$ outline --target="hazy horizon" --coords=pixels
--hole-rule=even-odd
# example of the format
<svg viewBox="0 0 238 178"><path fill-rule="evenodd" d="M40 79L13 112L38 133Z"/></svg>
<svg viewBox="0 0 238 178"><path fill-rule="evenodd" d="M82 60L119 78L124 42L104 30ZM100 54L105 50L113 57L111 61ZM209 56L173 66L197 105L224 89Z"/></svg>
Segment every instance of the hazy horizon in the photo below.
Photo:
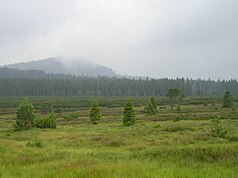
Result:
<svg viewBox="0 0 238 178"><path fill-rule="evenodd" d="M225 79L238 78L238 71L235 69L238 64L238 47L237 43L238 39L238 25L237 21L238 13L236 9L238 1L232 0L183 0L179 1L173 0L119 0L104 0L100 1L72 0L67 1L59 0L54 0L50 1L42 0L37 2L28 0L18 1L14 0L0 1L0 65L42 59L57 56L63 56L67 59L77 58L77 59L89 61L112 68L116 73L134 76L150 76L156 78L161 78L165 77L172 78L182 77L197 78Z"/></svg>

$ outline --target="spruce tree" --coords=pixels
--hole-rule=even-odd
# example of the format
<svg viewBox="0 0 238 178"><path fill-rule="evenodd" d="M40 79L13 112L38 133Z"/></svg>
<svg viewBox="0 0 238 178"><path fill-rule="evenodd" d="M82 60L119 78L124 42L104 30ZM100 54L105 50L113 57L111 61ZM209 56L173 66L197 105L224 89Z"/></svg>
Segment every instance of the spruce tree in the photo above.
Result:
<svg viewBox="0 0 238 178"><path fill-rule="evenodd" d="M133 126L135 123L135 111L132 104L130 100L128 99L125 104L123 115L123 126Z"/></svg>
<svg viewBox="0 0 238 178"><path fill-rule="evenodd" d="M234 107L234 101L231 93L229 92L231 91L226 91L223 98L223 106L221 107L226 108L230 108Z"/></svg>
<svg viewBox="0 0 238 178"><path fill-rule="evenodd" d="M152 105L154 110L157 111L157 105L154 97L152 96L150 100L150 102Z"/></svg>
<svg viewBox="0 0 238 178"><path fill-rule="evenodd" d="M147 115L152 116L157 114L157 107L154 97L151 97L150 101L149 102L145 107L144 110Z"/></svg>
<svg viewBox="0 0 238 178"><path fill-rule="evenodd" d="M91 106L90 115L91 122L94 124L97 124L101 117L101 110L100 109L97 101L93 101Z"/></svg>
<svg viewBox="0 0 238 178"><path fill-rule="evenodd" d="M34 108L32 104L30 102L28 97L25 97L21 104L17 107L16 118L16 122L15 126L17 130L25 130L29 129L34 126L34 118L35 120Z"/></svg>

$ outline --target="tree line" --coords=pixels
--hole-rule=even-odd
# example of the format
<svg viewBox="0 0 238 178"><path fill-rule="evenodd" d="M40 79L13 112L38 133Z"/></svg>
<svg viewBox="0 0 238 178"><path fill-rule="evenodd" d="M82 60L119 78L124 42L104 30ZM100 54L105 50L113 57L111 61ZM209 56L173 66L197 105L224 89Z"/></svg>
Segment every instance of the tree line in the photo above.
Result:
<svg viewBox="0 0 238 178"><path fill-rule="evenodd" d="M46 101L43 102L40 108L40 111L45 114L51 113L46 117L36 117L33 104L30 101L28 97L25 97L20 105L17 107L15 129L18 130L25 130L29 129L33 127L42 128L56 128L56 115L52 111L52 107L50 103ZM131 126L135 125L136 117L134 107L132 103L128 97L125 103L123 113L123 126ZM91 104L91 108L89 114L92 123L97 124L101 118L101 110L98 103L95 99ZM177 103L177 99L180 94L180 90L176 88L170 88L167 94L168 99L168 104L170 104L172 110L176 103ZM145 106L144 110L145 114L149 116L153 116L158 113L157 106L154 97L151 97L149 103ZM234 102L232 94L228 90L223 97L223 103L222 108L230 108L234 107ZM222 130L219 124L220 123L219 119L213 120L214 124L213 133L223 136L227 133ZM178 117L176 117L174 121L179 121L181 116L180 117L182 110L179 104L177 108ZM71 116L76 118L79 116Z"/></svg>
<svg viewBox="0 0 238 178"><path fill-rule="evenodd" d="M148 78L144 79L131 79L119 77L104 77L100 76L98 77L76 76L60 74L48 74L42 71L37 71L33 70L23 71L15 69L0 68L0 96L72 96L166 96L167 92L170 88L179 88L182 94L188 96L222 96L225 91L229 90L233 95L238 96L238 83L236 79L226 80L206 80L198 79L196 80L187 78L167 79L169 78L153 79Z"/></svg>

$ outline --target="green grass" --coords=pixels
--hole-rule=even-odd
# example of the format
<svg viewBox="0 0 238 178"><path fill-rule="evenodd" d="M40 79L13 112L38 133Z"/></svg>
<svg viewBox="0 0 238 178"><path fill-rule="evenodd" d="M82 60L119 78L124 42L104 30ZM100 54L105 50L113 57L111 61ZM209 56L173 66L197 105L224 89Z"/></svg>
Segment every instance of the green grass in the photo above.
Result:
<svg viewBox="0 0 238 178"><path fill-rule="evenodd" d="M232 178L238 177L238 116L237 112L230 109L221 109L219 103L215 106L209 105L205 107L203 104L199 105L182 105L182 111L181 120L177 122L173 122L173 118L177 113L168 109L159 109L159 114L152 117L146 117L143 112L143 107L135 107L137 116L136 125L132 127L122 127L122 107L102 107L102 118L97 125L91 124L89 117L89 108L75 105L71 109L76 110L79 114L79 118L65 119L61 116L64 114L68 116L74 111L67 111L58 114L58 125L57 129L38 129L34 128L30 130L15 132L13 126L15 116L11 111L14 109L10 107L5 111L0 114L0 177L5 178L17 177L58 178L87 177L111 178L116 177L123 178L127 177L144 178L159 177L184 178L199 177L203 178L207 177L211 178L224 177ZM225 117L222 121L223 127L228 131L227 138L220 138L212 137L210 133L211 123L212 116L218 114Z"/></svg>

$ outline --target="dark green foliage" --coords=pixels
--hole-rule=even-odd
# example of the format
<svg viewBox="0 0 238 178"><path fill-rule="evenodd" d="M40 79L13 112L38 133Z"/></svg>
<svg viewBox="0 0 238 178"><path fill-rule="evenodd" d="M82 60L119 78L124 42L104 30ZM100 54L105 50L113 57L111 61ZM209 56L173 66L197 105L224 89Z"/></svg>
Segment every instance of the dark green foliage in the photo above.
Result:
<svg viewBox="0 0 238 178"><path fill-rule="evenodd" d="M43 147L42 141L38 140L34 140L36 141L29 142L25 145L29 147L34 147L39 148Z"/></svg>
<svg viewBox="0 0 238 178"><path fill-rule="evenodd" d="M42 117L38 117L35 119L35 123L34 124L36 128L46 128L46 121L47 119Z"/></svg>
<svg viewBox="0 0 238 178"><path fill-rule="evenodd" d="M45 101L41 104L40 108L40 112L44 114L47 114L52 112L53 108L52 109L52 104L50 102L46 101Z"/></svg>
<svg viewBox="0 0 238 178"><path fill-rule="evenodd" d="M56 116L52 111L51 113L47 119L46 126L48 128L56 128Z"/></svg>
<svg viewBox="0 0 238 178"><path fill-rule="evenodd" d="M161 128L161 125L160 124L156 124L155 126L154 124L154 128Z"/></svg>
<svg viewBox="0 0 238 178"><path fill-rule="evenodd" d="M171 106L171 109L173 109L173 108L177 102L177 97L180 95L181 91L180 89L176 88L172 88L168 90L167 95L168 101Z"/></svg>
<svg viewBox="0 0 238 178"><path fill-rule="evenodd" d="M186 96L222 96L224 92L228 89L236 96L238 96L238 84L237 80L220 81L184 79L185 78L170 79L166 78L146 80L146 79L135 80L135 79L120 78L98 77L98 78L66 75L52 74L47 74L42 71L33 71L35 70L23 71L11 69L0 68L0 96L23 96L27 95L32 96L165 96L167 92L170 88L180 88ZM183 97L182 93L181 97Z"/></svg>
<svg viewBox="0 0 238 178"><path fill-rule="evenodd" d="M145 106L144 111L147 115L152 116L157 114L157 107L154 97L151 97L151 98L148 104Z"/></svg>
<svg viewBox="0 0 238 178"><path fill-rule="evenodd" d="M51 114L46 118L36 118L35 121L35 127L40 128L52 128L52 129L56 128L56 116L52 111Z"/></svg>
<svg viewBox="0 0 238 178"><path fill-rule="evenodd" d="M154 110L157 111L157 105L154 97L151 97L150 102L152 105Z"/></svg>
<svg viewBox="0 0 238 178"><path fill-rule="evenodd" d="M16 114L16 121L15 128L18 130L26 130L31 128L32 126L33 128L35 116L34 112L34 108L32 104L30 102L28 97L25 97L21 104L18 106Z"/></svg>
<svg viewBox="0 0 238 178"><path fill-rule="evenodd" d="M93 124L97 124L101 117L101 111L99 107L98 103L95 99L92 103L90 113L90 117L91 121Z"/></svg>
<svg viewBox="0 0 238 178"><path fill-rule="evenodd" d="M131 102L128 98L127 101L126 101L123 113L123 125L126 126L133 126L135 123L135 111Z"/></svg>
<svg viewBox="0 0 238 178"><path fill-rule="evenodd" d="M211 132L212 136L217 137L225 138L226 134L227 134L227 130L224 129L221 123L222 117L218 116L214 116L216 117L213 117L212 121Z"/></svg>
<svg viewBox="0 0 238 178"><path fill-rule="evenodd" d="M223 98L223 106L221 107L226 108L230 108L234 107L234 102L232 94L231 95L230 91L226 91Z"/></svg>

